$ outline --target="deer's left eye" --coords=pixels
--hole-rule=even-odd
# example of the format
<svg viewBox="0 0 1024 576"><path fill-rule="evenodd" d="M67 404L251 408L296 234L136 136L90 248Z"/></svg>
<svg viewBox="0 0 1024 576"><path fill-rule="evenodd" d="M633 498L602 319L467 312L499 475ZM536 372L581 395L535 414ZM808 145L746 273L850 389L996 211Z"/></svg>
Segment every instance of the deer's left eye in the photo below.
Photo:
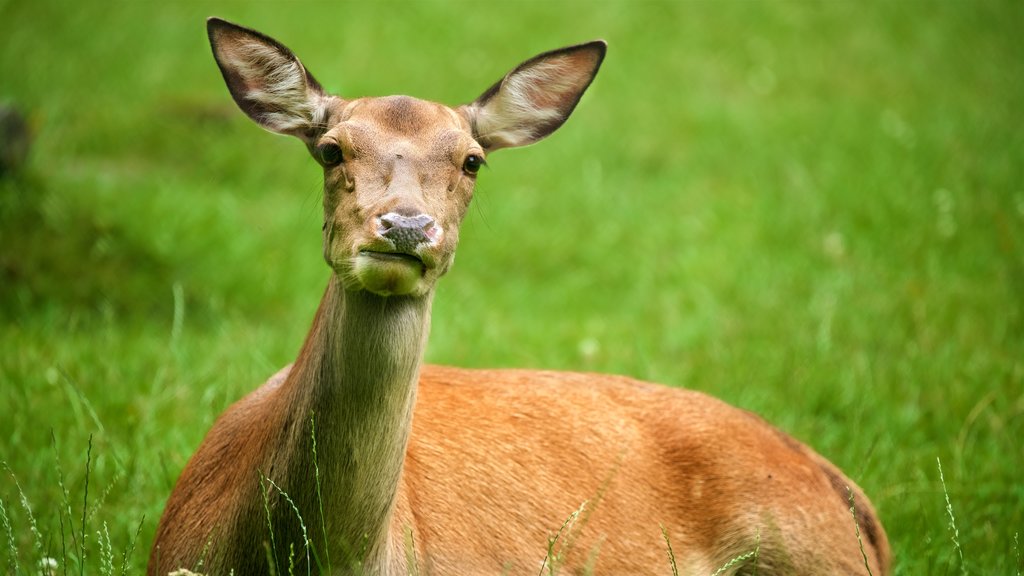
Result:
<svg viewBox="0 0 1024 576"><path fill-rule="evenodd" d="M476 154L467 155L463 165L463 170L468 174L473 175L477 174L481 167L486 164L483 158Z"/></svg>

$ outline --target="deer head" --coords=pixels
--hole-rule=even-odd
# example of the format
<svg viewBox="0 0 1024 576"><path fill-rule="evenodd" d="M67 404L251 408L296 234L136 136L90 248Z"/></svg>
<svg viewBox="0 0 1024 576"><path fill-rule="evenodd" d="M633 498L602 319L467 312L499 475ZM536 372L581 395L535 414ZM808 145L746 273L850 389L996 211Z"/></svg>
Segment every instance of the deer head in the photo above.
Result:
<svg viewBox="0 0 1024 576"><path fill-rule="evenodd" d="M327 93L291 51L282 44L253 30L211 17L207 29L215 57L234 100L249 117L268 130L300 138L324 171L323 256L348 291L365 290L382 296L401 295L423 296L432 290L438 278L450 269L457 245L459 227L472 197L476 178L488 155L496 149L527 145L546 137L565 122L596 74L605 54L606 43L595 41L541 54L519 65L472 102L455 108L406 96L348 99Z"/></svg>

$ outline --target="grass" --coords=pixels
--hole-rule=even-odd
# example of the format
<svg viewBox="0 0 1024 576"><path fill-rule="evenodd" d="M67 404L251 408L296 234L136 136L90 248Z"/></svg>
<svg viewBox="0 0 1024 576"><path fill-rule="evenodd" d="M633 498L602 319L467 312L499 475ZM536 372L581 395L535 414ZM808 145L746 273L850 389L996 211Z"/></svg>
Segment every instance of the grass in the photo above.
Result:
<svg viewBox="0 0 1024 576"><path fill-rule="evenodd" d="M550 576L556 576L559 572L565 557L573 546L574 533L581 529L588 515L585 515L577 528L577 521L580 520L580 516L587 508L588 502L584 501L577 510L573 511L556 531L547 540L547 549L539 571L538 576L542 576L546 573Z"/></svg>
<svg viewBox="0 0 1024 576"><path fill-rule="evenodd" d="M613 372L698 389L759 413L825 454L860 483L877 506L892 542L898 574L1021 572L1018 535L1024 520L1024 211L1023 4L1013 1L860 3L667 2L540 3L399 2L336 4L78 2L0 0L0 98L25 109L36 136L29 163L20 174L0 180L0 454L15 475L0 478L6 545L0 547L0 565L29 574L43 557L63 559L57 573L110 573L110 555L124 554L128 574L141 569L172 482L218 413L296 355L328 275L319 247L319 172L297 142L260 133L234 108L210 57L202 20L213 13L260 29L288 43L329 89L351 95L405 93L452 103L470 100L515 63L540 51L598 36L611 43L603 71L567 126L544 144L492 156L463 229L458 264L438 291L428 361L466 366L516 366ZM950 544L946 499L957 505L958 546ZM934 471L935 458L947 465L942 483Z"/></svg>
<svg viewBox="0 0 1024 576"><path fill-rule="evenodd" d="M953 509L946 486L941 464L941 460L937 458L937 464L940 482L942 486L946 502L946 510L949 516L949 529L951 533L951 537L954 547L958 554L961 571L965 575L969 573L966 561L964 560L962 547L959 538L959 531L956 525Z"/></svg>

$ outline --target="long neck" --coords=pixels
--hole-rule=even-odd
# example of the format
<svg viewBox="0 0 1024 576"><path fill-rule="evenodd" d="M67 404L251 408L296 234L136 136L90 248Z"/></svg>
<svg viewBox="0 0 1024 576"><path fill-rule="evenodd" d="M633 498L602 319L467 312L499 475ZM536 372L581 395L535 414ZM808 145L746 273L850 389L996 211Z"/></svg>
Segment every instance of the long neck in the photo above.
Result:
<svg viewBox="0 0 1024 576"><path fill-rule="evenodd" d="M431 297L381 297L365 292L345 292L341 282L332 277L310 333L282 391L288 395L288 414L305 422L290 426L290 443L296 450L282 463L291 495L305 513L309 537L326 568L323 550L326 546L334 569L352 568L354 564L384 562L388 547L387 530L396 495L409 435L420 365L429 329ZM315 427L316 462L313 457L311 419ZM319 492L316 485L317 468L319 472Z"/></svg>

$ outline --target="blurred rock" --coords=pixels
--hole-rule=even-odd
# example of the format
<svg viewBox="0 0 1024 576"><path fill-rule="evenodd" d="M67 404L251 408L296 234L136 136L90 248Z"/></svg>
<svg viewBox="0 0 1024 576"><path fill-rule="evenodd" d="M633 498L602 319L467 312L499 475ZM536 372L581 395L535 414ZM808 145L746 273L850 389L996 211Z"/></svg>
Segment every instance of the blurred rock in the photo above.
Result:
<svg viewBox="0 0 1024 576"><path fill-rule="evenodd" d="M5 177L20 170L27 158L31 142L31 135L28 123L23 114L12 105L5 103L0 103L0 177Z"/></svg>

